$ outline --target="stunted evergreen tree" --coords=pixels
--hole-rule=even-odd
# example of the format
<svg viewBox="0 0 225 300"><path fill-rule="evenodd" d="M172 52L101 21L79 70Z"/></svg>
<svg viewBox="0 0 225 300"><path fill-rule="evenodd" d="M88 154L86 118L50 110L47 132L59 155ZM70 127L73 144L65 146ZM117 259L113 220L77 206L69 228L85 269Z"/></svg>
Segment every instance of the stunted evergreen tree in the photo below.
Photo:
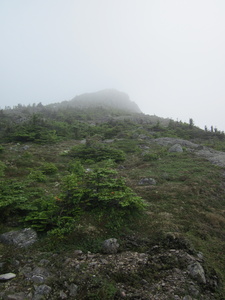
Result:
<svg viewBox="0 0 225 300"><path fill-rule="evenodd" d="M189 127L192 128L193 128L194 124L194 122L192 118L190 118L189 121Z"/></svg>

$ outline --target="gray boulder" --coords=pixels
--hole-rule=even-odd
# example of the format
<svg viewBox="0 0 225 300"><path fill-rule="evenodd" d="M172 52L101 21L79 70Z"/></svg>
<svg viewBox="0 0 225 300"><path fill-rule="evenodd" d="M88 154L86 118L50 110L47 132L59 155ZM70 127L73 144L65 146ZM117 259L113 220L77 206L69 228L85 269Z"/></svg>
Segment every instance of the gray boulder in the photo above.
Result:
<svg viewBox="0 0 225 300"><path fill-rule="evenodd" d="M141 185L156 185L156 180L152 178L142 178L139 182L138 184Z"/></svg>
<svg viewBox="0 0 225 300"><path fill-rule="evenodd" d="M37 284L44 284L52 275L46 268L40 267L35 267L33 271L30 273L24 275L30 280Z"/></svg>
<svg viewBox="0 0 225 300"><path fill-rule="evenodd" d="M16 274L12 273L7 273L5 274L1 274L0 277L0 281L4 281L9 280L16 277Z"/></svg>
<svg viewBox="0 0 225 300"><path fill-rule="evenodd" d="M0 235L0 242L6 244L11 244L22 248L27 247L31 245L35 242L37 241L37 234L33 229L29 228L27 228L20 230L16 231L12 231L4 233Z"/></svg>
<svg viewBox="0 0 225 300"><path fill-rule="evenodd" d="M190 275L191 275L191 277L198 281L199 283L203 283L206 284L206 282L205 273L203 268L199 262L196 262L188 266L188 270Z"/></svg>
<svg viewBox="0 0 225 300"><path fill-rule="evenodd" d="M110 238L110 239L105 240L102 245L102 252L106 254L116 254L118 250L119 246L118 241L117 243L117 239L114 238Z"/></svg>
<svg viewBox="0 0 225 300"><path fill-rule="evenodd" d="M170 147L168 151L171 152L181 152L179 153L183 152L183 149L180 144L176 144L174 145L171 147Z"/></svg>

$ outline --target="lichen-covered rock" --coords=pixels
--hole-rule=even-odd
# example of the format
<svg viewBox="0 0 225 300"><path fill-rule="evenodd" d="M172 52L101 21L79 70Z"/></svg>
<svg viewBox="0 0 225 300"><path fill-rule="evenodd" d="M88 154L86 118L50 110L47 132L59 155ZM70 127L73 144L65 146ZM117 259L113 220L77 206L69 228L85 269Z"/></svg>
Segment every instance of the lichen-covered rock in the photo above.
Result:
<svg viewBox="0 0 225 300"><path fill-rule="evenodd" d="M179 153L183 152L183 149L180 144L176 144L174 145L171 147L170 147L168 151L171 152L175 152Z"/></svg>
<svg viewBox="0 0 225 300"><path fill-rule="evenodd" d="M199 283L203 283L204 284L206 283L206 279L204 270L200 263L198 262L194 262L194 263L188 266L188 270L192 278L196 279Z"/></svg>
<svg viewBox="0 0 225 300"><path fill-rule="evenodd" d="M112 238L105 240L102 245L102 252L106 254L113 254L117 253L119 247L119 243L118 245L117 239L113 238Z"/></svg>
<svg viewBox="0 0 225 300"><path fill-rule="evenodd" d="M12 231L4 233L0 235L0 242L6 244L11 244L21 248L30 246L31 245L35 242L37 241L37 234L33 229L29 228L27 228L20 230L16 231Z"/></svg>

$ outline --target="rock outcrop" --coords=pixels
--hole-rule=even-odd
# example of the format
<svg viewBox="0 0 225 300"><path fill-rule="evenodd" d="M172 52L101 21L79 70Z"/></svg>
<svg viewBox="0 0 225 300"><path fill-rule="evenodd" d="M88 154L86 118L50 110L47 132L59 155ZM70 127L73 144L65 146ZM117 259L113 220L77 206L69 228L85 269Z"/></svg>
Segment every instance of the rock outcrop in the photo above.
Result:
<svg viewBox="0 0 225 300"><path fill-rule="evenodd" d="M225 167L225 152L219 151L197 144L191 142L186 140L174 138L164 137L166 138L157 138L150 141L158 144L162 146L171 147L170 149L176 145L176 149L177 148L179 144L180 148L185 147L187 151L193 152L195 154L199 156L203 157L212 163L216 165L221 167Z"/></svg>

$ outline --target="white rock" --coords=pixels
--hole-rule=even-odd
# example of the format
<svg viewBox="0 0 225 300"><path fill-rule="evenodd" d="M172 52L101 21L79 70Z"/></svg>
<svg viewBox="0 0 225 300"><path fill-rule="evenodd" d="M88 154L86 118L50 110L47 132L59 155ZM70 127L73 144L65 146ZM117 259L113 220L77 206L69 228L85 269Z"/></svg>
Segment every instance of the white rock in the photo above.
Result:
<svg viewBox="0 0 225 300"><path fill-rule="evenodd" d="M4 274L1 274L0 276L0 280L9 280L16 277L16 274L12 273L8 273Z"/></svg>

